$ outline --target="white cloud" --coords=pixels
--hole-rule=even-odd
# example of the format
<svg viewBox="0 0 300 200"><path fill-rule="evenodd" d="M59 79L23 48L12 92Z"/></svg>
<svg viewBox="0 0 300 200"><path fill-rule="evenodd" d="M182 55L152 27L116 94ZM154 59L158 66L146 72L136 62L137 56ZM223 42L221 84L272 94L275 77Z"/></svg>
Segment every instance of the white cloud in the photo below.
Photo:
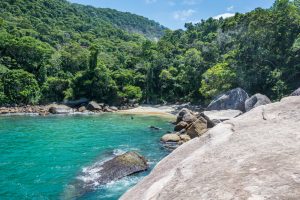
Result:
<svg viewBox="0 0 300 200"><path fill-rule="evenodd" d="M156 0L146 0L144 1L148 4L156 3L158 1Z"/></svg>
<svg viewBox="0 0 300 200"><path fill-rule="evenodd" d="M235 15L234 13L225 13L218 15L212 18L217 19L223 18L223 19L231 17Z"/></svg>
<svg viewBox="0 0 300 200"><path fill-rule="evenodd" d="M186 20L193 15L196 11L192 9L187 10L177 11L173 13L173 18L177 20L184 21Z"/></svg>
<svg viewBox="0 0 300 200"><path fill-rule="evenodd" d="M227 11L232 11L234 8L234 6L231 6L227 8Z"/></svg>

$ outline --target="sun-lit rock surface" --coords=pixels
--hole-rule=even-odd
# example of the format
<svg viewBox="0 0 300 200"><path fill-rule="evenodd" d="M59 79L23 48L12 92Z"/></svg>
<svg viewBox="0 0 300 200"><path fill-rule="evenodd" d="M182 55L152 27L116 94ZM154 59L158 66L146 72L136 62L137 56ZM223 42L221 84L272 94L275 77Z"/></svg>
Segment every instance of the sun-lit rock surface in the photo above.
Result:
<svg viewBox="0 0 300 200"><path fill-rule="evenodd" d="M222 123L213 128L202 136L184 144L174 151L157 165L150 175L145 178L120 198L124 200L171 199L247 199L251 200L258 199L300 199L300 97L289 97L284 99L280 102L258 107L239 117Z"/></svg>

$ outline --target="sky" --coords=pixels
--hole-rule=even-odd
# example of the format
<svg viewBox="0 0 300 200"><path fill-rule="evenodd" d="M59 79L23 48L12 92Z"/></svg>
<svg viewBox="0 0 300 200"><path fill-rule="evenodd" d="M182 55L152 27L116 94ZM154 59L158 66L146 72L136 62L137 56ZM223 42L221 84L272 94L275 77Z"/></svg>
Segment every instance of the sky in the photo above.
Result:
<svg viewBox="0 0 300 200"><path fill-rule="evenodd" d="M219 16L227 17L232 16L235 12L243 13L248 12L258 7L265 8L269 8L273 4L274 0L69 0L70 2L104 8L112 8L120 11L124 11L129 12L143 16L156 21L165 26L171 29L177 29L184 28L184 24L188 22L192 22L194 23L198 22L202 19L206 19L210 17L221 17Z"/></svg>

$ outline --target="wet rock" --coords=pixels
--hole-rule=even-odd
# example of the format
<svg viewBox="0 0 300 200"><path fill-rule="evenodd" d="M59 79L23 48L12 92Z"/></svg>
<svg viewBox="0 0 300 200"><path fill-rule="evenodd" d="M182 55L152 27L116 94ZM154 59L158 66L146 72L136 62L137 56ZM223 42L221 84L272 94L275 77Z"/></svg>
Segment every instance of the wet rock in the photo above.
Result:
<svg viewBox="0 0 300 200"><path fill-rule="evenodd" d="M144 171L148 169L148 165L146 159L138 153L134 152L128 152L124 154L117 156L112 159L105 162L97 163L92 166L86 168L77 178L77 180L68 187L64 194L64 199L75 199L79 198L85 194L85 193L93 191L97 187L111 182L136 173Z"/></svg>
<svg viewBox="0 0 300 200"><path fill-rule="evenodd" d="M150 129L155 130L161 130L161 128L153 126L149 126Z"/></svg>
<svg viewBox="0 0 300 200"><path fill-rule="evenodd" d="M203 118L201 117L196 120L198 121L196 121L192 124L190 128L188 128L186 134L192 138L192 139L196 137L198 137L205 133L208 129L207 128L207 121Z"/></svg>
<svg viewBox="0 0 300 200"><path fill-rule="evenodd" d="M257 93L259 94L256 94L252 96L248 99L246 100L245 104L245 108L246 112L247 112L254 108L262 105L266 105L271 103L271 101L267 96Z"/></svg>
<svg viewBox="0 0 300 200"><path fill-rule="evenodd" d="M215 110L226 110L230 109L235 110L239 110L243 112L245 111L245 102L249 97L247 93L244 90L240 88L236 88L218 96L210 103L206 110L208 111Z"/></svg>
<svg viewBox="0 0 300 200"><path fill-rule="evenodd" d="M65 105L63 105L53 104L49 106L49 113L54 114L70 114L73 110L69 107Z"/></svg>
<svg viewBox="0 0 300 200"><path fill-rule="evenodd" d="M101 111L102 109L102 108L97 102L93 101L89 102L89 104L87 105L87 109L90 111Z"/></svg>
<svg viewBox="0 0 300 200"><path fill-rule="evenodd" d="M179 135L174 133L172 134L165 134L161 139L162 142L179 142L181 139Z"/></svg>

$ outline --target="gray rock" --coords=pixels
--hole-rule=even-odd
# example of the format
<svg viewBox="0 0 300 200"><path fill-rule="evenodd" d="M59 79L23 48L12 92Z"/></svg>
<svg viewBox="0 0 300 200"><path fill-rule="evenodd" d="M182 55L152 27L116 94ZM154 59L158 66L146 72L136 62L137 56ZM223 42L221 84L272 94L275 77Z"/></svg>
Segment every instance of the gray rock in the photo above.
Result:
<svg viewBox="0 0 300 200"><path fill-rule="evenodd" d="M85 112L87 110L85 106L82 106L78 108L78 111L81 112Z"/></svg>
<svg viewBox="0 0 300 200"><path fill-rule="evenodd" d="M225 122L216 126L199 138L194 139L182 145L158 163L151 173L121 197L120 200L144 200L155 199L159 200L168 199L178 200L183 199L191 200L220 199L224 200L241 199L281 199L285 200L290 199L300 199L300 128L299 124L300 120L300 96L285 98L278 102L259 107L246 113L241 116Z"/></svg>
<svg viewBox="0 0 300 200"><path fill-rule="evenodd" d="M185 108L180 111L179 112L177 116L176 124L177 124L182 121L186 122L187 123L191 123L197 120L197 117L192 113L193 112Z"/></svg>
<svg viewBox="0 0 300 200"><path fill-rule="evenodd" d="M300 88L299 88L293 92L290 96L300 96Z"/></svg>
<svg viewBox="0 0 300 200"><path fill-rule="evenodd" d="M201 117L197 119L187 130L186 134L192 138L198 137L202 135L206 132L207 132L208 128L207 130L207 121L203 118Z"/></svg>
<svg viewBox="0 0 300 200"><path fill-rule="evenodd" d="M177 131L181 131L181 130L186 128L188 125L188 123L183 121L179 122L174 128L174 131L179 132Z"/></svg>
<svg viewBox="0 0 300 200"><path fill-rule="evenodd" d="M118 111L118 108L114 106L112 106L109 108L113 111Z"/></svg>
<svg viewBox="0 0 300 200"><path fill-rule="evenodd" d="M103 109L104 112L113 112L113 111L112 108L111 110L109 106L105 106Z"/></svg>
<svg viewBox="0 0 300 200"><path fill-rule="evenodd" d="M239 110L223 110L217 111L219 110L215 110L211 111L204 111L203 114L205 116L215 124L221 123L221 122L235 118L243 114L243 112Z"/></svg>
<svg viewBox="0 0 300 200"><path fill-rule="evenodd" d="M73 112L73 110L69 107L65 105L64 105L53 104L49 106L49 113L54 114L69 114Z"/></svg>
<svg viewBox="0 0 300 200"><path fill-rule="evenodd" d="M98 162L92 166L88 167L78 176L76 181L70 185L63 195L64 199L75 199L79 198L88 192L93 191L96 187L94 186L100 186L133 174L144 171L148 169L148 165L146 159L138 153L134 152L128 152L105 162Z"/></svg>
<svg viewBox="0 0 300 200"><path fill-rule="evenodd" d="M245 102L249 97L247 93L242 89L240 88L236 88L218 96L210 103L206 110L210 111L213 110L226 110L228 109L245 111Z"/></svg>
<svg viewBox="0 0 300 200"><path fill-rule="evenodd" d="M87 109L90 111L101 111L102 109L102 108L97 102L93 101L89 102L89 104L87 105Z"/></svg>
<svg viewBox="0 0 300 200"><path fill-rule="evenodd" d="M246 100L245 104L245 108L246 112L247 112L254 108L262 105L266 105L271 103L271 101L267 96L257 93L259 94L256 94L252 96L248 99Z"/></svg>
<svg viewBox="0 0 300 200"><path fill-rule="evenodd" d="M84 104L86 105L89 101L89 100L85 98L81 98L77 100L65 101L64 100L64 104L71 107L78 107Z"/></svg>
<svg viewBox="0 0 300 200"><path fill-rule="evenodd" d="M165 134L161 139L162 142L179 142L181 139L179 135L174 133L172 134Z"/></svg>

